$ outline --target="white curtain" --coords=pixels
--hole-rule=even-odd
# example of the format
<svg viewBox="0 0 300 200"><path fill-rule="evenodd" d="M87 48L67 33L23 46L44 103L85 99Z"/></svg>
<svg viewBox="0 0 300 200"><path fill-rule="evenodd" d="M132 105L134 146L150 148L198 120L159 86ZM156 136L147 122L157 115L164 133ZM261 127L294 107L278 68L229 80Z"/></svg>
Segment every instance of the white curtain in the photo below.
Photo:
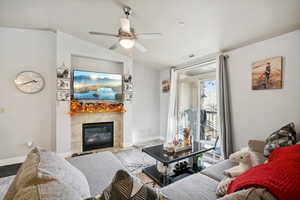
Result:
<svg viewBox="0 0 300 200"><path fill-rule="evenodd" d="M175 67L172 67L171 70L171 82L170 89L169 106L168 115L167 128L167 132L165 140L165 146L169 146L172 142L177 130L177 81L178 81L177 77L178 75L175 69Z"/></svg>

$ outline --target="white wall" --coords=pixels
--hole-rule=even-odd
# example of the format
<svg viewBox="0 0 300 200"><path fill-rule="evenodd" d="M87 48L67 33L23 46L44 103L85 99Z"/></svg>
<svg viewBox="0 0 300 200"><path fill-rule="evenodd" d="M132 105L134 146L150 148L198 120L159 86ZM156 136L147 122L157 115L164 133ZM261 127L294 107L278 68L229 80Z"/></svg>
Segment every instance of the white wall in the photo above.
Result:
<svg viewBox="0 0 300 200"><path fill-rule="evenodd" d="M0 161L14 157L23 157L29 150L25 143L32 140L34 144L48 149L55 150L55 75L56 37L54 33L42 31L37 31L7 28L0 28L0 87L1 91L0 100L0 108L4 108L6 112L0 113ZM32 70L39 73L45 78L46 86L40 93L34 94L23 94L14 86L14 80L17 74L24 70Z"/></svg>
<svg viewBox="0 0 300 200"><path fill-rule="evenodd" d="M105 60L89 58L85 57L76 56L72 56L71 64L73 69L83 70L108 73L113 73L122 74L123 72L123 64L119 62L114 62Z"/></svg>
<svg viewBox="0 0 300 200"><path fill-rule="evenodd" d="M132 103L133 113L132 129L133 133L133 140L134 144L141 143L148 140L156 139L160 139L160 82L160 74L159 70L145 64L139 63L134 63L133 73L134 89L134 95Z"/></svg>
<svg viewBox="0 0 300 200"><path fill-rule="evenodd" d="M229 52L230 57L228 61L232 103L232 110L234 141L235 150L246 145L249 139L264 139L273 132L289 122L295 122L298 133L300 130L300 47L300 30L254 44ZM283 56L283 89L261 90L255 91L251 89L251 63L275 56Z"/></svg>

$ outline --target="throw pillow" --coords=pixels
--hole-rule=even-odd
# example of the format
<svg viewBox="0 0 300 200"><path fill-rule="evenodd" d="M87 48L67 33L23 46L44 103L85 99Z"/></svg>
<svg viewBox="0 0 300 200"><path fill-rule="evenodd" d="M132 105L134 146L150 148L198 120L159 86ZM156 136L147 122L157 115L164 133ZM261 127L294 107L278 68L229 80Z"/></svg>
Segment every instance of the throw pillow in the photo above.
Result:
<svg viewBox="0 0 300 200"><path fill-rule="evenodd" d="M130 175L125 171L123 170L119 170L114 177L112 182L103 192L99 200L161 200L166 199L159 192L154 190L145 184L144 184L137 178Z"/></svg>
<svg viewBox="0 0 300 200"><path fill-rule="evenodd" d="M14 197L18 191L26 187L38 184L42 184L57 180L64 184L69 186L75 191L79 193L82 198L86 198L90 197L89 186L85 176L78 169L73 166L66 160L58 156L54 153L49 151L37 148L34 148L28 155L26 159L19 170L13 182L9 188L3 200L9 200L14 199Z"/></svg>
<svg viewBox="0 0 300 200"><path fill-rule="evenodd" d="M41 177L50 177L55 179L59 181L64 184L68 185L74 190L78 192L82 198L87 198L91 196L88 182L84 174L78 169L69 163L68 161L52 152L42 149L37 149L40 160L38 168L38 176Z"/></svg>
<svg viewBox="0 0 300 200"><path fill-rule="evenodd" d="M225 196L217 200L276 200L276 198L269 192L266 189L262 188L250 188L248 189L244 189L231 194Z"/></svg>
<svg viewBox="0 0 300 200"><path fill-rule="evenodd" d="M264 155L268 157L276 148L285 146L289 146L295 144L296 144L296 134L294 122L289 124L283 127L277 131L271 134L266 140L265 146L264 149Z"/></svg>
<svg viewBox="0 0 300 200"><path fill-rule="evenodd" d="M82 200L82 199L79 193L73 189L68 185L59 182L55 180L50 182L42 184L30 185L32 186L25 187L18 191L18 192L15 196L14 200Z"/></svg>
<svg viewBox="0 0 300 200"><path fill-rule="evenodd" d="M53 180L54 179L44 178L37 178L37 168L39 161L39 157L37 153L37 149L33 149L27 156L27 157L21 166L16 175L6 194L5 195L4 200L9 200L14 199L15 196L18 191L34 182L45 182Z"/></svg>

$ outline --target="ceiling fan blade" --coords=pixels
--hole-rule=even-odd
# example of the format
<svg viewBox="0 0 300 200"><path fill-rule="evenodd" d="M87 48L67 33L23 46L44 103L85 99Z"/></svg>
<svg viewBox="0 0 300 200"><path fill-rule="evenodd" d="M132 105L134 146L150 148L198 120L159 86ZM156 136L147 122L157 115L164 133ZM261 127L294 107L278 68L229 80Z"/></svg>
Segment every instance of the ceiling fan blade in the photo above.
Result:
<svg viewBox="0 0 300 200"><path fill-rule="evenodd" d="M119 45L119 41L117 42L110 47L109 48L110 50L114 50L114 49L118 48Z"/></svg>
<svg viewBox="0 0 300 200"><path fill-rule="evenodd" d="M162 34L160 33L139 33L141 34L137 34L137 37L140 39L157 39L162 37Z"/></svg>
<svg viewBox="0 0 300 200"><path fill-rule="evenodd" d="M143 45L136 41L135 40L135 44L134 47L140 51L144 53L145 52L147 52L147 50Z"/></svg>
<svg viewBox="0 0 300 200"><path fill-rule="evenodd" d="M105 36L118 37L118 35L114 34L105 33L99 32L95 32L91 31L90 33L89 31L89 34L94 35L100 35Z"/></svg>
<svg viewBox="0 0 300 200"><path fill-rule="evenodd" d="M121 29L123 32L130 33L130 22L128 18L120 18Z"/></svg>

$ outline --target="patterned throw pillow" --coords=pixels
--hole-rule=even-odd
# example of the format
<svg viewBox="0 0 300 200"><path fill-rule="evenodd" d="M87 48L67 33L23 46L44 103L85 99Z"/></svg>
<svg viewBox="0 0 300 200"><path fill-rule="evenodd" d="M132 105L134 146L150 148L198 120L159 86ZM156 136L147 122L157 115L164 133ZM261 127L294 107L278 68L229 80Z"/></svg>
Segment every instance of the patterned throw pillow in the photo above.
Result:
<svg viewBox="0 0 300 200"><path fill-rule="evenodd" d="M296 144L296 134L294 122L289 124L283 127L277 131L271 134L266 140L265 146L264 149L264 154L265 156L269 156L276 148L285 146L289 146L295 144Z"/></svg>
<svg viewBox="0 0 300 200"><path fill-rule="evenodd" d="M162 200L166 199L166 198L162 196L159 192L154 190L145 184L144 184L137 178L130 175L125 171L123 170L119 170L114 177L112 182L103 192L99 200Z"/></svg>

